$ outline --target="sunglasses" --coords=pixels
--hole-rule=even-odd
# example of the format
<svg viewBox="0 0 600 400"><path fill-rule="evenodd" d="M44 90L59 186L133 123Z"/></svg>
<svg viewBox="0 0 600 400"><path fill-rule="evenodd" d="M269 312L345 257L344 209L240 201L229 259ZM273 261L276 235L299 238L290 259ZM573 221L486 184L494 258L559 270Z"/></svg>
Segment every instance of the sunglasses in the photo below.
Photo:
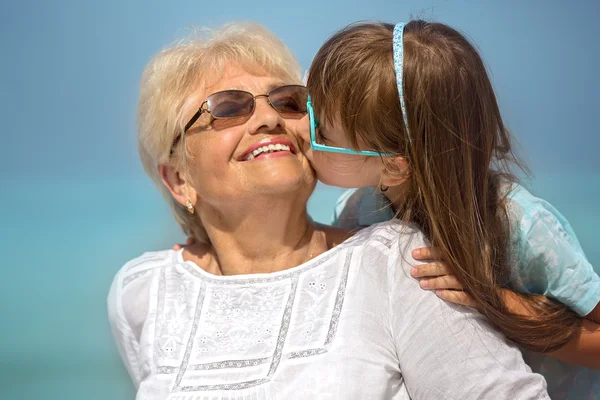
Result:
<svg viewBox="0 0 600 400"><path fill-rule="evenodd" d="M309 115L310 125L310 131L311 147L313 150L325 152L365 156L396 156L392 153L381 153L369 150L357 150L332 146L327 145L323 143L318 142L317 131L319 124L314 112L310 95L307 98L307 110Z"/></svg>
<svg viewBox="0 0 600 400"><path fill-rule="evenodd" d="M268 104L280 114L284 118L293 118L299 115L307 112L307 102L308 96L307 87L300 85L286 85L272 89L266 94L254 95L249 92L241 90L226 90L210 94L185 126L183 134L187 132L201 116L202 114L207 113L211 115L212 119L226 119L246 117L254 113L256 103L256 99L262 97L266 98ZM174 141L171 150L171 154L175 146L183 135L178 135Z"/></svg>

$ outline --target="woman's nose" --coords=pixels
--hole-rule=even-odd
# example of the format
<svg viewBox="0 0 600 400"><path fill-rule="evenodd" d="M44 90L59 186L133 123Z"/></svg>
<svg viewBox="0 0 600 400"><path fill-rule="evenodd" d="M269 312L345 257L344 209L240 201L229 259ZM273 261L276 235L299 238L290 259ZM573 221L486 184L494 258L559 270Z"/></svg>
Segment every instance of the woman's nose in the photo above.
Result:
<svg viewBox="0 0 600 400"><path fill-rule="evenodd" d="M276 130L278 127L282 129L285 125L284 120L278 112L271 106L266 97L258 96L255 100L255 109L253 114L248 122L249 126L249 132L252 134L258 133L263 130L270 131Z"/></svg>

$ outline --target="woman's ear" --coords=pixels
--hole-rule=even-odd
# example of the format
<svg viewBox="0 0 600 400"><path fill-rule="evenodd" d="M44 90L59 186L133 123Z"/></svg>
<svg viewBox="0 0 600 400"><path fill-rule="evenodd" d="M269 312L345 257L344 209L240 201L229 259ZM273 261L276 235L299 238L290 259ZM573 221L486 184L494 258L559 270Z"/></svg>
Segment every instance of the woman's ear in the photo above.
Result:
<svg viewBox="0 0 600 400"><path fill-rule="evenodd" d="M393 156L385 159L383 163L381 176L381 180L380 184L389 187L397 186L402 184L410 178L410 171L409 166L405 158L398 156Z"/></svg>
<svg viewBox="0 0 600 400"><path fill-rule="evenodd" d="M197 199L196 192L190 185L184 175L170 165L166 164L159 164L157 168L163 183L175 200L182 205L186 206L188 200L195 206Z"/></svg>

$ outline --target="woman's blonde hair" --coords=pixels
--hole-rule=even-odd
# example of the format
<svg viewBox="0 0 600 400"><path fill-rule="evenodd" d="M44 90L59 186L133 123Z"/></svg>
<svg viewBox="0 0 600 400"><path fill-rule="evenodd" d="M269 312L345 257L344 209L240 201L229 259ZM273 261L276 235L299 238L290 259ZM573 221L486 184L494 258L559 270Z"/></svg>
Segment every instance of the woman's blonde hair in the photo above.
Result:
<svg viewBox="0 0 600 400"><path fill-rule="evenodd" d="M509 263L510 226L506 210L506 183L517 179L511 174L511 166L521 166L512 150L510 135L502 120L494 92L483 62L477 51L462 34L445 25L416 20L405 25L403 82L408 128L404 123L395 76L393 56L393 24L369 23L352 25L336 33L319 50L311 66L307 84L318 117L331 123L338 115L355 148L361 140L368 148L383 153L392 153L404 156L410 167L410 178L406 183L406 194L397 214L400 218L417 224L434 246L441 250L443 258L477 304L479 310L513 341L533 351L550 351L559 348L572 338L580 326L580 319L565 306L539 295L522 295L522 300L537 316L532 318L514 314L507 309L497 288L509 285L511 270Z"/></svg>
<svg viewBox="0 0 600 400"><path fill-rule="evenodd" d="M181 150L185 148L182 139L171 155L172 146L176 137L183 134L183 130L187 120L202 103L203 88L218 81L227 67L236 64L248 72L263 75L273 75L291 83L301 83L301 70L297 61L289 49L274 35L266 28L256 23L244 22L228 23L217 30L200 29L185 39L160 51L146 66L141 79L137 119L138 129L138 147L141 160L145 170L157 186L172 210L175 218L185 234L193 236L196 240L207 243L208 239L197 214L191 215L184 207L174 200L163 184L158 169L159 164L169 164L181 172L186 171L186 152Z"/></svg>

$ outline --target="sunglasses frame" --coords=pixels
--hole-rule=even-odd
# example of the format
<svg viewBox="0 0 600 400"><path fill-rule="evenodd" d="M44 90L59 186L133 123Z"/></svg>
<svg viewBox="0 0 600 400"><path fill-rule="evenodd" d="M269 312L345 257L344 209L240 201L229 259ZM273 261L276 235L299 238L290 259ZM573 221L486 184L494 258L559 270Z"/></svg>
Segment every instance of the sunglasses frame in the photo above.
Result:
<svg viewBox="0 0 600 400"><path fill-rule="evenodd" d="M309 93L307 103L307 111L309 115L310 125L310 138L311 148L316 151L320 151L334 153L338 153L352 155L356 155L372 157L372 156L387 157L394 156L397 154L389 153L384 153L368 150L357 150L326 145L317 143L316 138L316 130L319 123L315 116L310 94Z"/></svg>
<svg viewBox="0 0 600 400"><path fill-rule="evenodd" d="M204 113L209 113L213 119L225 119L238 118L254 114L256 103L256 99L259 98L264 97L269 105L276 111L281 114L281 113L272 103L269 97L274 91L289 87L297 87L306 90L306 86L302 85L293 84L291 85L284 85L273 88L266 94L253 95L252 93L243 90L231 89L221 91L213 93L206 98L202 103L195 114L191 118L185 126L182 134L176 136L171 147L170 155L172 154L177 143L201 116ZM247 94L251 96L253 100L251 111L246 114L238 115L230 117L218 117L214 116L208 107L208 103L211 97L224 92L238 92ZM299 111L297 112L289 112L295 114L306 114L306 111Z"/></svg>
<svg viewBox="0 0 600 400"><path fill-rule="evenodd" d="M274 109L279 112L273 105L269 97L274 91L289 87L297 87L301 88L306 89L306 87L302 85L284 85L272 89L266 94L253 95L253 94L247 91L234 89L225 90L214 93L208 96L201 105L198 110L191 118L184 128L184 133L191 128L191 127L199 118L203 113L207 112L211 115L213 119L219 119L236 118L245 116L250 115L254 112L256 103L256 99L262 97L266 98L268 104ZM208 103L211 97L226 92L234 92L245 93L251 96L253 100L252 110L246 114L238 115L231 117L215 117L211 111L208 107ZM297 112L300 113L304 113L307 111ZM206 108L203 107L206 105Z"/></svg>

